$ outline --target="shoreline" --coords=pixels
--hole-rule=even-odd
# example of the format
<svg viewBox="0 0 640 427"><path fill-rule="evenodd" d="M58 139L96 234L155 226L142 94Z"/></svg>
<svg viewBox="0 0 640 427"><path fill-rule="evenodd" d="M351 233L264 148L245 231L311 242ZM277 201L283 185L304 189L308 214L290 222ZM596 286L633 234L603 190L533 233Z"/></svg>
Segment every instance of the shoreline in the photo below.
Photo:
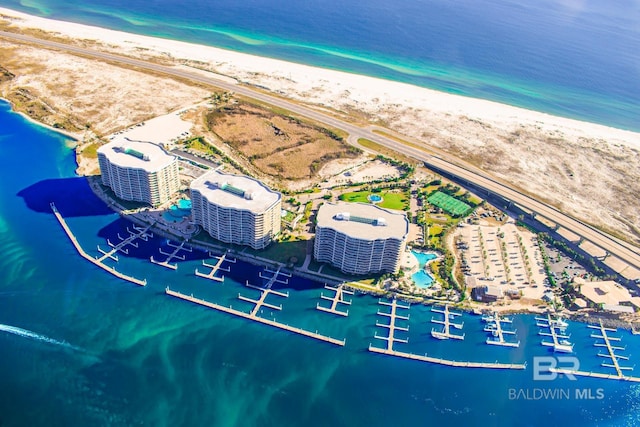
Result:
<svg viewBox="0 0 640 427"><path fill-rule="evenodd" d="M18 114L31 123L45 128L51 131L62 135L70 139L74 143L74 147L78 145L82 138L81 136L65 130L63 129L56 128L47 124L37 120L31 117L25 113L16 109L14 104L9 100L5 98L0 96L0 101L6 102L9 105L12 112Z"/></svg>
<svg viewBox="0 0 640 427"><path fill-rule="evenodd" d="M260 86L279 95L321 106L334 107L330 101L350 101L367 112L372 112L380 104L418 106L443 114L460 115L497 124L516 126L524 124L544 128L551 133L559 132L577 137L588 136L616 141L640 149L640 133L605 125L557 116L551 114L477 98L473 98L390 80L300 64L187 42L135 34L77 23L42 18L6 8L0 7L0 16L6 19L10 17L13 27L45 30L60 36L78 40L87 40L101 43L104 50L116 50L126 55L139 56L142 51L145 56L154 55L180 61L192 61L203 62L212 69L208 71L248 84Z"/></svg>

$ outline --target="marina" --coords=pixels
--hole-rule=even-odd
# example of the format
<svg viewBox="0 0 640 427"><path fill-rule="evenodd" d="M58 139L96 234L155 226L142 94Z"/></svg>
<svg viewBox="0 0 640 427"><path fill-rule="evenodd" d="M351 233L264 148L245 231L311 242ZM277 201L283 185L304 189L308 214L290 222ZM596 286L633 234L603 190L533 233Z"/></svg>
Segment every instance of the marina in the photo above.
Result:
<svg viewBox="0 0 640 427"><path fill-rule="evenodd" d="M507 335L515 335L517 331L506 330L503 328L502 323L512 323L512 320L508 318L501 318L497 312L496 312L488 316L483 316L482 320L487 323L483 330L486 332L490 332L492 336L486 339L486 344L517 348L520 344L520 341L514 342L506 340L504 336Z"/></svg>
<svg viewBox="0 0 640 427"><path fill-rule="evenodd" d="M444 308L432 307L431 311L435 313L443 314L443 320L432 318L430 322L442 325L443 327L442 331L436 331L433 327L431 331L431 337L442 340L447 339L451 339L464 340L465 334L460 335L451 332L451 327L460 330L463 328L463 323L456 323L452 321L456 317L461 316L461 313L451 312L448 305L445 305Z"/></svg>
<svg viewBox="0 0 640 427"><path fill-rule="evenodd" d="M109 251L104 251L98 244L97 249L102 255L102 257L98 258L98 262L102 262L106 259L109 258L117 262L118 260L116 253L120 252L126 255L129 253L125 246L131 246L138 249L138 244L134 241L138 239L147 241L149 237L153 237L153 233L147 233L151 226L148 226L144 228L132 224L135 232L130 231L128 227L127 228L130 237L124 238L118 234L118 238L122 241L115 245L107 238L107 243L112 249Z"/></svg>
<svg viewBox="0 0 640 427"><path fill-rule="evenodd" d="M190 253L194 250L189 247L185 247L186 241L182 241L179 245L175 245L168 241L167 244L170 247L174 249L171 253L167 253L161 248L159 248L159 253L167 257L164 261L160 262L155 260L153 256L150 257L150 262L176 271L178 267L176 263L172 264L171 262L174 258L183 261L186 259L186 256L177 254L182 250Z"/></svg>
<svg viewBox="0 0 640 427"><path fill-rule="evenodd" d="M408 320L410 316L399 315L397 312L398 309L409 310L410 306L398 304L397 299L393 298L390 303L380 300L377 302L381 305L388 306L390 307L390 313L385 313L378 310L377 314L389 318L389 324L383 324L379 322L376 322L376 326L386 328L388 329L388 334L385 338L374 334L374 338L385 340L387 343L387 351L393 351L393 342L408 343L408 339L403 339L395 337L395 331L402 331L407 332L409 327L401 327L396 325L396 320ZM371 345L370 350L371 352Z"/></svg>
<svg viewBox="0 0 640 427"><path fill-rule="evenodd" d="M221 256L217 257L210 253L210 257L218 259L215 265L208 264L206 261L202 261L202 265L210 269L209 273L202 273L196 268L194 273L196 276L204 278L215 281L222 282L224 281L224 275L220 276L215 276L218 271L230 272L230 267L222 267L223 262L227 261L231 263L236 263L235 259L228 257L226 253L223 253Z"/></svg>
<svg viewBox="0 0 640 427"><path fill-rule="evenodd" d="M573 345L569 340L569 336L564 334L568 326L567 322L559 318L553 319L549 313L546 318L535 317L537 327L544 328L538 332L538 335L545 337L551 337L552 341L550 342L543 339L540 343L545 346L552 347L554 352L563 353L573 353ZM549 332L543 331L548 328Z"/></svg>
<svg viewBox="0 0 640 427"><path fill-rule="evenodd" d="M339 304L347 305L351 305L351 300L345 300L343 295L353 295L353 292L344 289L344 283L343 283L336 287L333 287L325 284L324 289L326 289L334 292L333 297L325 296L322 292L320 298L326 300L331 301L331 306L327 308L317 303L315 308L318 310L327 312L342 316L347 317L349 312L347 308L346 312L339 309Z"/></svg>
<svg viewBox="0 0 640 427"><path fill-rule="evenodd" d="M206 307L247 319L261 323L287 331L339 346L345 346L346 340L344 339L340 340L314 332L312 332L299 328L280 323L273 320L267 319L260 317L255 314L255 307L252 313L247 313L213 303L187 295L171 290L168 287L164 290L167 295L197 304Z"/></svg>
<svg viewBox="0 0 640 427"><path fill-rule="evenodd" d="M268 280L264 287L267 289L271 289L271 288L275 283L288 284L288 278L292 278L292 275L281 271L282 267L280 264L275 271L270 269L267 266L264 271L259 273L259 277L263 279ZM285 277L285 279L280 279L279 276ZM262 273L272 274L268 276Z"/></svg>
<svg viewBox="0 0 640 427"><path fill-rule="evenodd" d="M629 357L621 355L615 353L615 351L622 351L626 349L622 347L611 345L611 341L621 341L621 338L617 337L612 337L607 334L607 332L617 332L618 329L606 328L600 319L599 326L592 325L588 325L589 328L594 329L598 329L601 335L591 334L591 337L603 341L602 343L598 342L594 343L594 347L606 347L609 354L598 353L598 356L611 359L611 363L602 362L601 366L615 369L618 377L624 377L623 370L633 370L633 368L619 365L619 360L629 360Z"/></svg>
<svg viewBox="0 0 640 427"><path fill-rule="evenodd" d="M247 302L255 304L251 312L251 316L256 316L260 310L262 313L262 307L266 307L278 311L282 310L282 305L277 306L272 304L266 303L265 301L268 295L272 294L280 297L287 298L290 294L272 290L252 285L247 281L246 284L247 287L260 291L260 296L257 300L246 297L238 293L238 299Z"/></svg>
<svg viewBox="0 0 640 427"><path fill-rule="evenodd" d="M71 241L78 253L85 259L89 261L93 264L108 272L116 277L140 286L146 286L147 282L124 274L117 271L115 269L104 264L96 258L92 257L85 252L73 234L62 216L58 211L54 203L51 201L50 206L56 218Z"/></svg>

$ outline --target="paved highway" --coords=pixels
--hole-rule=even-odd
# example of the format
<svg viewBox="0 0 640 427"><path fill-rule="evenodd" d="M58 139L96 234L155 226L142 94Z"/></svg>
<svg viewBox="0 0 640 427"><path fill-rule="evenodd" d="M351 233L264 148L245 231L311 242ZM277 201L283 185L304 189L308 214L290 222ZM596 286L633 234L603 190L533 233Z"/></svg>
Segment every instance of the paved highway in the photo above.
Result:
<svg viewBox="0 0 640 427"><path fill-rule="evenodd" d="M15 33L0 31L0 36L10 40L30 43L44 47L68 52L84 56L154 71L213 86L271 104L314 120L323 124L349 133L348 142L356 143L358 138L365 138L398 152L426 163L478 185L552 221L589 241L640 270L640 250L636 247L611 236L585 223L564 214L554 207L541 202L486 175L454 164L454 159L433 156L415 148L375 133L368 129L360 127L304 106L239 85L233 84L214 78L171 67L131 58Z"/></svg>

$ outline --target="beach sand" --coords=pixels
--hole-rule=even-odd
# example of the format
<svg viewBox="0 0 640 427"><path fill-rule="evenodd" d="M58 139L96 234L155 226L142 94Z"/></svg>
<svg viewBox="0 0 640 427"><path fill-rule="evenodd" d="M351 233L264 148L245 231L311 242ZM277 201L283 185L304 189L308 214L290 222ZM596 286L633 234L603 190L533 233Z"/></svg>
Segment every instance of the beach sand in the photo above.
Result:
<svg viewBox="0 0 640 427"><path fill-rule="evenodd" d="M374 124L381 124L393 130L473 163L499 178L525 190L575 216L609 230L614 230L636 243L640 242L640 211L636 197L640 189L640 134L595 124L568 119L479 99L474 99L380 79L318 68L193 44L132 34L36 17L0 8L0 18L11 21L16 28L36 28L75 40L82 44L98 45L100 49L142 58L154 58L183 67L195 67L217 73L240 82L264 87L277 94L337 112L347 118L357 116ZM195 97L193 104L202 100Z"/></svg>

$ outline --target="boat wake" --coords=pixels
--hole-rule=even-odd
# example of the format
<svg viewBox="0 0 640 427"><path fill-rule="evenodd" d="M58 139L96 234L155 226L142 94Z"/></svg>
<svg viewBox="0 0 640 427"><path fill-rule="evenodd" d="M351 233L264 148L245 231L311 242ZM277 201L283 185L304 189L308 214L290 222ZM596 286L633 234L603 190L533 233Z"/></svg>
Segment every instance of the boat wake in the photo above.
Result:
<svg viewBox="0 0 640 427"><path fill-rule="evenodd" d="M8 332L8 333L22 337L60 346L77 351L81 351L81 349L70 344L66 342L60 341L38 334L34 332L17 327L7 325L3 324L0 324L0 331Z"/></svg>

